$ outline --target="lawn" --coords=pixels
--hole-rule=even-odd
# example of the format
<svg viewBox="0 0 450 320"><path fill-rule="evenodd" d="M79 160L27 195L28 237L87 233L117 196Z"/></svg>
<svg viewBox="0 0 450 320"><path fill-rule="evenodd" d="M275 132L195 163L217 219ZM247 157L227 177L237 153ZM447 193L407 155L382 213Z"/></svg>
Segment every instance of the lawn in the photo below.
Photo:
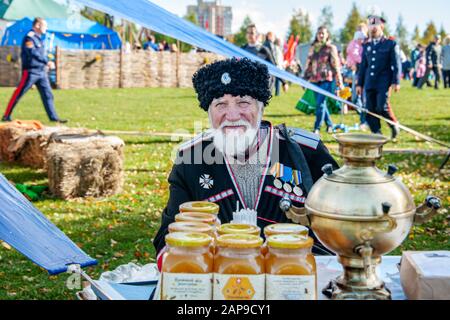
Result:
<svg viewBox="0 0 450 320"><path fill-rule="evenodd" d="M151 242L159 226L160 216L168 197L167 177L172 165L171 154L180 142L167 138L121 136L126 142L125 156L126 180L123 194L104 199L80 199L65 201L48 198L33 204L84 250L99 261L99 265L88 269L88 273L95 279L103 272L132 261L142 264L153 262L155 253ZM193 89L169 89L144 88L136 89L67 90L54 92L57 109L61 117L70 119L70 125L95 129L129 131L186 132L192 133L207 126L207 115L199 108ZM66 275L50 276L14 250L0 245L0 299L75 299L75 292L65 288ZM449 122L450 118L450 91L425 89L419 92L404 82L401 92L393 96L392 103L397 116L402 124L450 144ZM399 175L410 189L418 205L430 193L442 198L444 206L449 207L449 169L437 172L446 155L398 154L386 153L378 167L385 168L392 162L399 167ZM426 224L414 227L407 239L393 254L401 254L401 250L450 249L449 236L448 213L444 213ZM284 122L289 125L311 129L315 118L298 112L293 108L302 92L300 88L294 86L288 94L274 98L265 113L265 118L275 124ZM47 184L46 172L0 163L0 172L15 183ZM33 90L25 96L17 107L13 117L21 119L36 119L48 123L37 92ZM417 149L443 149L437 145L419 141L409 134L402 132L397 143L389 143L386 148ZM13 88L0 88L0 109L5 108ZM345 116L343 121L350 126L357 123L359 118L353 113ZM336 146L331 135L323 133L323 139L328 146ZM332 118L337 124L341 121L340 116L336 115ZM384 133L389 136L389 128L383 126Z"/></svg>

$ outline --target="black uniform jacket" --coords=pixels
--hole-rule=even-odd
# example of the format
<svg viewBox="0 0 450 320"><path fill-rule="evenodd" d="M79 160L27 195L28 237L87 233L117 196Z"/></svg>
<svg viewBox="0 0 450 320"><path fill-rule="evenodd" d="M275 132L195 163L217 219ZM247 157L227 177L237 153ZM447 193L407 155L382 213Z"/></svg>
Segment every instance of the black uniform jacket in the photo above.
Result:
<svg viewBox="0 0 450 320"><path fill-rule="evenodd" d="M239 188L227 163L219 152L214 149L212 138L204 134L198 136L180 148L178 161L182 160L186 162L192 161L209 148L217 154L222 163L210 164L203 163L199 164L176 163L173 168L168 180L170 184L170 195L167 206L163 211L161 226L154 240L154 246L159 253L165 245L165 236L168 232L168 225L174 221L174 216L179 213L180 204L190 201L208 201L217 203L220 207L219 216L222 223L230 222L233 218L232 212L236 210L238 200L240 209L246 207L258 210L258 226L262 229L269 224L290 222L279 207L279 202L283 197L288 196L296 207L304 206L305 198L313 183L323 175L321 168L326 164L330 163L337 169L337 164L317 135L300 129L287 128L283 125L273 127L270 123L263 121L261 127L268 130L267 136L270 140L268 148L270 162L266 166L266 175L262 176L257 199L255 204L245 204ZM274 185L275 177L270 174L270 168L277 162L301 172L303 196L298 196L292 192L288 193L282 189L277 189Z"/></svg>

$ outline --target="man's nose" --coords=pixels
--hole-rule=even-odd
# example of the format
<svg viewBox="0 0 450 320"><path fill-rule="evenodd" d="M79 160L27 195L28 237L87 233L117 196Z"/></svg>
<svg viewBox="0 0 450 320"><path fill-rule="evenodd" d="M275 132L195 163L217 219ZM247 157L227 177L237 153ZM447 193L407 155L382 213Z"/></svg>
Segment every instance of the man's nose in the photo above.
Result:
<svg viewBox="0 0 450 320"><path fill-rule="evenodd" d="M226 120L231 121L239 121L241 118L241 114L239 109L238 106L234 105L230 105L227 111L226 116Z"/></svg>

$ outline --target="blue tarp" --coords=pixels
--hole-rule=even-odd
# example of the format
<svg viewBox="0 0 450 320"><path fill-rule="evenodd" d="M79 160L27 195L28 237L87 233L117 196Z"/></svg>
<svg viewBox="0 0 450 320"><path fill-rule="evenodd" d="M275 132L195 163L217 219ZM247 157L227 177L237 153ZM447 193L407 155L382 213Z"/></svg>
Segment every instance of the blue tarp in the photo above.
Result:
<svg viewBox="0 0 450 320"><path fill-rule="evenodd" d="M177 16L147 0L75 0L89 7L109 14L119 18L134 22L142 26L192 45L227 57L246 57L268 65L270 73L275 76L289 81L295 83L336 100L343 102L358 109L359 107L304 80L275 66L236 46L212 34L188 21Z"/></svg>
<svg viewBox="0 0 450 320"><path fill-rule="evenodd" d="M121 46L121 41L119 35L114 31L96 22L85 19L50 19L46 19L48 26L48 30L45 36L46 47L52 52L56 46L66 49L119 49ZM28 18L24 18L21 20L17 21L7 28L1 42L1 46L20 46L22 41L25 36L32 28L32 19Z"/></svg>
<svg viewBox="0 0 450 320"><path fill-rule="evenodd" d="M98 262L87 255L60 230L53 224L38 210L13 186L8 181L1 173L0 176L0 240L4 241L13 247L35 263L45 269L51 274L57 274L67 271L67 266L71 264L78 264L82 267L93 265Z"/></svg>

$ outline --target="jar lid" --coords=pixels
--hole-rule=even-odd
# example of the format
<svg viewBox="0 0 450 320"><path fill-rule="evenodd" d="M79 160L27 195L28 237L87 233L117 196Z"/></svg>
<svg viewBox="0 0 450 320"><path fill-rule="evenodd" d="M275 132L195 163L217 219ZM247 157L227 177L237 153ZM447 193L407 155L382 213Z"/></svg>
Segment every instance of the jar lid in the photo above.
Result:
<svg viewBox="0 0 450 320"><path fill-rule="evenodd" d="M236 248L257 248L261 246L264 240L258 236L254 235L246 234L224 234L226 235L219 236L217 240L217 246L221 247Z"/></svg>
<svg viewBox="0 0 450 320"><path fill-rule="evenodd" d="M312 238L307 236L295 234L280 234L276 235L268 236L267 241L268 246L273 248L292 249L300 249L311 248L314 242Z"/></svg>
<svg viewBox="0 0 450 320"><path fill-rule="evenodd" d="M202 212L212 214L218 214L219 210L219 206L215 203L204 201L193 201L191 202L186 202L180 205L179 207L179 211L182 212Z"/></svg>
<svg viewBox="0 0 450 320"><path fill-rule="evenodd" d="M200 222L205 223L210 225L215 224L217 220L217 216L216 216L212 214L199 212L182 212L176 215L175 216L175 221L178 222L184 221L195 222Z"/></svg>
<svg viewBox="0 0 450 320"><path fill-rule="evenodd" d="M182 222L176 222L169 224L168 229L170 233L177 232L198 232L200 233L213 234L213 227L205 223L197 222L184 221Z"/></svg>
<svg viewBox="0 0 450 320"><path fill-rule="evenodd" d="M217 231L219 235L230 234L250 234L258 236L260 235L260 228L257 226L252 225L248 224L227 223L220 226Z"/></svg>
<svg viewBox="0 0 450 320"><path fill-rule="evenodd" d="M192 232L173 232L175 233L170 233L166 235L165 239L166 243L170 246L191 247L197 247L210 245L212 238L208 235L204 233Z"/></svg>
<svg viewBox="0 0 450 320"><path fill-rule="evenodd" d="M306 227L302 225L290 223L280 223L276 224L273 224L269 225L264 228L264 233L266 237L273 235L280 234L289 234L308 235L309 229Z"/></svg>

